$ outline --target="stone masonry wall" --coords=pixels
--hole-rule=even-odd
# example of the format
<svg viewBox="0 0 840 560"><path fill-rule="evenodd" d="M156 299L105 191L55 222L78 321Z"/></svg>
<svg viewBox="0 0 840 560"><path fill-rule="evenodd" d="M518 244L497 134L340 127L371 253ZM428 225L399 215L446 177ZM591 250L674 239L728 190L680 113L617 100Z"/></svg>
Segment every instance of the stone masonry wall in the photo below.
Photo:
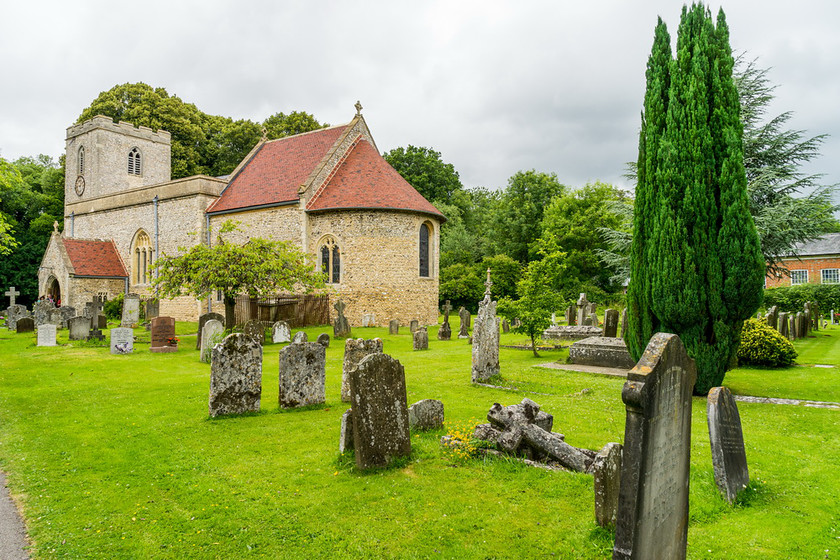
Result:
<svg viewBox="0 0 840 560"><path fill-rule="evenodd" d="M840 269L840 255L833 257L803 257L802 260L787 260L783 261L784 265L790 270L808 270L808 283L821 283L821 270L826 269ZM791 285L791 280L790 276L784 275L779 278L769 275L766 278L766 287L771 288Z"/></svg>
<svg viewBox="0 0 840 560"><path fill-rule="evenodd" d="M259 237L272 240L291 242L300 248L302 235L301 212L297 203L291 205L268 208L263 209L211 216L210 221L213 243L215 244L219 229L225 221L230 220L239 222L239 231L231 232L225 236L225 240L237 243L243 243L252 237Z"/></svg>

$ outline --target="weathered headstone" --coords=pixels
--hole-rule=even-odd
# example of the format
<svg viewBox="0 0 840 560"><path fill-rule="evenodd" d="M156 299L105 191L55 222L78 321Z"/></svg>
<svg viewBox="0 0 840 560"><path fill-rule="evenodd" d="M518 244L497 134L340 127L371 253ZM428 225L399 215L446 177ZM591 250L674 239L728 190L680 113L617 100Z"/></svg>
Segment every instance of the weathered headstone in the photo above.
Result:
<svg viewBox="0 0 840 560"><path fill-rule="evenodd" d="M163 353L176 352L178 348L175 332L175 319L171 317L154 317L151 322L151 352L158 353Z"/></svg>
<svg viewBox="0 0 840 560"><path fill-rule="evenodd" d="M46 323L37 327L37 346L56 346L56 334L57 330L55 324Z"/></svg>
<svg viewBox="0 0 840 560"><path fill-rule="evenodd" d="M24 305L16 304L11 306L7 309L6 320L6 325L9 330L16 330L16 323L21 318L30 316L29 312Z"/></svg>
<svg viewBox="0 0 840 560"><path fill-rule="evenodd" d="M769 308L766 315L765 320L770 327L774 329L778 330L778 318L779 316L778 307L774 305Z"/></svg>
<svg viewBox="0 0 840 560"><path fill-rule="evenodd" d="M22 333L33 332L35 328L34 318L30 317L22 317L17 320L16 325L16 331L18 334Z"/></svg>
<svg viewBox="0 0 840 560"><path fill-rule="evenodd" d="M790 335L789 330L789 320L787 312L780 312L778 318L777 324L779 333L785 338L789 338Z"/></svg>
<svg viewBox="0 0 840 560"><path fill-rule="evenodd" d="M412 334L413 334L418 330L419 326L419 321L415 319L414 319L410 321L409 329Z"/></svg>
<svg viewBox="0 0 840 560"><path fill-rule="evenodd" d="M100 296L94 296L91 301L88 309L86 304L86 312L89 309L90 316L91 322L91 330L102 328L99 322L99 316L102 310L103 306L103 298Z"/></svg>
<svg viewBox="0 0 840 560"><path fill-rule="evenodd" d="M589 315L590 324L595 327L599 327L600 323L596 312L592 311Z"/></svg>
<svg viewBox="0 0 840 560"><path fill-rule="evenodd" d="M687 541L692 391L696 380L695 360L689 358L679 337L673 334L657 333L651 339L641 359L629 373L622 392L622 399L627 405L619 503L613 559L663 558L685 559Z"/></svg>
<svg viewBox="0 0 840 560"><path fill-rule="evenodd" d="M443 323L438 330L437 336L439 340L451 340L451 327L449 321L449 315L452 309L450 302L450 300L447 300L442 308L444 314L444 318Z"/></svg>
<svg viewBox="0 0 840 560"><path fill-rule="evenodd" d="M461 339L469 338L469 331L470 327L471 317L470 313L462 306L459 311L460 325L458 338Z"/></svg>
<svg viewBox="0 0 840 560"><path fill-rule="evenodd" d="M126 327L118 327L110 329L110 354L129 354L133 352L134 334L133 329Z"/></svg>
<svg viewBox="0 0 840 560"><path fill-rule="evenodd" d="M316 342L321 345L325 348L329 348L331 339L330 340L330 336L326 333L322 333L317 336Z"/></svg>
<svg viewBox="0 0 840 560"><path fill-rule="evenodd" d="M607 309L605 312L603 328L604 333L603 337L617 337L618 333L619 319L618 311L614 309Z"/></svg>
<svg viewBox="0 0 840 560"><path fill-rule="evenodd" d="M50 312L55 309L54 304L48 300L44 299L36 301L33 305L33 316L36 327L49 323Z"/></svg>
<svg viewBox="0 0 840 560"><path fill-rule="evenodd" d="M809 320L804 312L797 312L796 316L797 328L797 338L803 338L808 336L808 332Z"/></svg>
<svg viewBox="0 0 840 560"><path fill-rule="evenodd" d="M90 320L83 316L78 316L69 320L68 324L69 334L69 340L86 340L90 334Z"/></svg>
<svg viewBox="0 0 840 560"><path fill-rule="evenodd" d="M510 325L507 319L506 318L502 320L502 332L506 334L510 332Z"/></svg>
<svg viewBox="0 0 840 560"><path fill-rule="evenodd" d="M228 336L212 349L211 377L209 399L209 413L211 417L228 414L239 414L249 412L260 412L262 368L262 347L253 338L241 333L235 333Z"/></svg>
<svg viewBox="0 0 840 560"><path fill-rule="evenodd" d="M568 326L576 325L576 306L572 304L567 307L565 313L565 319Z"/></svg>
<svg viewBox="0 0 840 560"><path fill-rule="evenodd" d="M585 293L580 293L580 295L576 305L577 305L576 314L576 325L584 325L584 320L587 316L589 312L589 301L588 301Z"/></svg>
<svg viewBox="0 0 840 560"><path fill-rule="evenodd" d="M428 350L428 333L426 327L419 327L413 334L413 350Z"/></svg>
<svg viewBox="0 0 840 560"><path fill-rule="evenodd" d="M61 328L63 324L63 316L62 312L60 308L56 308L49 310L47 323L54 325L58 328Z"/></svg>
<svg viewBox="0 0 840 560"><path fill-rule="evenodd" d="M76 311L75 307L69 306L63 306L58 309L61 315L61 328L68 328L69 324L69 320L76 316Z"/></svg>
<svg viewBox="0 0 840 560"><path fill-rule="evenodd" d="M255 339L261 346L265 344L265 328L260 320L253 319L248 321L247 321L243 327L243 333Z"/></svg>
<svg viewBox="0 0 840 560"><path fill-rule="evenodd" d="M224 316L218 313L213 312L209 312L203 314L199 316L198 325L198 330L196 344L196 349L200 350L202 341L203 329L207 322L211 320L216 320L224 326L225 320Z"/></svg>
<svg viewBox="0 0 840 560"><path fill-rule="evenodd" d="M357 468L361 470L387 466L395 459L409 456L411 451L404 367L397 360L383 353L377 353L365 357L350 373L351 398L353 414L353 438Z"/></svg>
<svg viewBox="0 0 840 560"><path fill-rule="evenodd" d="M278 400L280 408L292 408L325 403L325 346L316 342L291 343L279 351L279 395Z"/></svg>
<svg viewBox="0 0 840 560"><path fill-rule="evenodd" d="M369 339L346 339L343 361L342 374L341 397L342 402L350 402L351 397L350 380L350 371L356 368L363 358L371 354L383 352L383 341L379 338Z"/></svg>
<svg viewBox="0 0 840 560"><path fill-rule="evenodd" d="M138 294L130 293L124 296L120 327L131 327L139 322L139 316L140 298Z"/></svg>
<svg viewBox="0 0 840 560"><path fill-rule="evenodd" d="M424 399L413 404L408 408L409 422L409 426L411 430L431 430L441 428L444 422L444 406L441 401L432 399Z"/></svg>
<svg viewBox="0 0 840 560"><path fill-rule="evenodd" d="M101 313L97 315L97 328L100 329L106 329L107 327L107 316Z"/></svg>
<svg viewBox="0 0 840 560"><path fill-rule="evenodd" d="M272 339L273 343L287 343L291 341L291 330L289 324L285 321L278 321L273 324L272 331Z"/></svg>
<svg viewBox="0 0 840 560"><path fill-rule="evenodd" d="M159 300L154 299L152 300L147 300L145 303L145 311L144 315L146 321L151 321L152 318L159 316L159 306L160 308Z"/></svg>
<svg viewBox="0 0 840 560"><path fill-rule="evenodd" d="M399 329L400 325L398 320L396 319L392 319L389 323L389 335L395 335L399 334Z"/></svg>
<svg viewBox="0 0 840 560"><path fill-rule="evenodd" d="M354 448L353 441L353 420L352 409L347 409L341 418L339 452L343 453Z"/></svg>
<svg viewBox="0 0 840 560"><path fill-rule="evenodd" d="M308 342L308 334L304 331L297 331L292 339L292 343L300 344Z"/></svg>
<svg viewBox="0 0 840 560"><path fill-rule="evenodd" d="M362 327L375 327L376 323L375 314L363 314L362 319Z"/></svg>
<svg viewBox="0 0 840 560"><path fill-rule="evenodd" d="M624 339L626 335L627 328L628 322L627 311L626 307L622 310L621 319L620 338Z"/></svg>
<svg viewBox="0 0 840 560"><path fill-rule="evenodd" d="M741 423L737 405L729 389L725 387L714 387L709 392L707 402L707 418L715 480L719 490L730 504L734 503L738 495L750 483Z"/></svg>
<svg viewBox="0 0 840 560"><path fill-rule="evenodd" d="M619 501L620 481L622 457L622 446L618 443L607 443L596 456L591 467L593 475L595 514L596 521L600 527L615 526Z"/></svg>
<svg viewBox="0 0 840 560"><path fill-rule="evenodd" d="M499 359L499 319L496 315L497 302L491 300L491 291L492 283L490 279L490 270L488 268L485 295L479 306L478 314L476 318L473 333L472 364L472 382L481 383L500 372Z"/></svg>
<svg viewBox="0 0 840 560"><path fill-rule="evenodd" d="M798 333L798 325L795 314L790 314L789 321L789 337L791 340L795 340L799 338Z"/></svg>
<svg viewBox="0 0 840 560"><path fill-rule="evenodd" d="M351 329L349 323L344 314L346 304L340 300L339 300L333 305L337 312L337 316L334 322L334 338L346 338L351 336Z"/></svg>
<svg viewBox="0 0 840 560"><path fill-rule="evenodd" d="M212 359L212 348L217 343L216 339L220 337L224 330L223 323L216 319L208 319L205 323L201 332L200 361L206 363L210 363Z"/></svg>
<svg viewBox="0 0 840 560"><path fill-rule="evenodd" d="M16 297L22 294L13 286L3 294L8 297L10 301L9 303L9 307L12 307L16 305Z"/></svg>

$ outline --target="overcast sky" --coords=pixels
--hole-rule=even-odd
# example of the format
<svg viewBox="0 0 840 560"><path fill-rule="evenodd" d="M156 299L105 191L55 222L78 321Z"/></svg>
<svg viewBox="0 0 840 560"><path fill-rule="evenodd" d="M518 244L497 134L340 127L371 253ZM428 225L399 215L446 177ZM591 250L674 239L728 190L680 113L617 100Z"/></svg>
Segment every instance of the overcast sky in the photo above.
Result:
<svg viewBox="0 0 840 560"><path fill-rule="evenodd" d="M411 144L433 148L458 170L465 187L501 188L515 171L531 169L556 173L561 182L575 187L599 179L629 188L622 176L627 161L635 160L646 63L658 15L665 19L674 38L683 2L661 0L445 1L220 1L145 0L141 2L0 0L0 63L3 67L0 91L0 156L9 159L42 153L57 157L63 152L65 131L100 92L125 82L144 82L190 102L206 113L260 121L275 112L308 111L323 123L340 124L351 120L358 99L380 152ZM794 111L792 127L831 136L808 171L825 174L824 183L840 182L840 4L827 0L733 0L723 4L731 31L732 49L754 56L778 86L773 112ZM715 15L722 3L709 4Z"/></svg>

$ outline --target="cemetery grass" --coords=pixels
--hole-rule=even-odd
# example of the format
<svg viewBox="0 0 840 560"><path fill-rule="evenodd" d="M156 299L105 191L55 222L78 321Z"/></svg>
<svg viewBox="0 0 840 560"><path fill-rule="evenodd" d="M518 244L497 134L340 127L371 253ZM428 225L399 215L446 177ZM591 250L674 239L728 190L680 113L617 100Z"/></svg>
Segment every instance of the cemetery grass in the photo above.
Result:
<svg viewBox="0 0 840 560"><path fill-rule="evenodd" d="M447 430L412 434L413 456L396 468L364 474L356 471L352 454L337 453L340 416L348 406L339 401L343 341L334 339L327 353L327 403L302 410L278 411L277 353L281 345L265 346L261 413L208 419L209 366L198 362L193 325L179 323L180 350L172 354L151 354L141 341L130 356L111 356L107 347L68 346L66 331L60 331L58 348L36 348L33 336L0 331L0 468L7 473L11 492L22 507L33 543L32 558L469 558L610 558L613 534L594 525L592 476L530 468L507 459L462 459L445 454L437 441ZM693 410L689 540L688 558L833 558L840 550L840 481L835 477L840 415L836 410L754 404L740 404L753 484L738 505L730 506L716 493L711 462L704 399L695 398ZM530 397L555 417L555 428L573 445L597 449L611 441L623 441L624 419L620 379L532 367L553 360L565 360L568 351L541 351L538 359L528 350L500 350L502 376L494 382L515 391L470 385L470 348L464 340L438 341L430 328L430 351L413 352L407 328L394 337L381 328L357 329L354 336L383 338L386 351L405 365L409 404L426 397L443 400L450 426L481 422L494 401L509 405ZM328 328L306 328L310 341ZM517 335L503 335L502 344L516 343Z"/></svg>

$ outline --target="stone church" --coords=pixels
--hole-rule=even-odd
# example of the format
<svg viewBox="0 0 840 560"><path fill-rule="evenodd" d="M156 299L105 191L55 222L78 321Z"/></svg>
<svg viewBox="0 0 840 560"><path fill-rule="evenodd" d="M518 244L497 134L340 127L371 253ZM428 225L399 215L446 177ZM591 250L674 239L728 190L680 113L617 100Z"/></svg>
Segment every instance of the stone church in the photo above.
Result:
<svg viewBox="0 0 840 560"><path fill-rule="evenodd" d="M39 270L39 295L49 295L63 304L80 308L96 294L110 299L121 293L134 293L153 299L154 260L160 255L176 255L181 247L213 242L225 220L239 221L241 230L228 235L227 240L244 242L251 236L291 242L304 249L318 268L324 272L332 301L340 297L346 304L345 314L352 325L360 325L364 315L372 315L381 327L396 317L403 325L416 318L422 325L437 322L438 310L439 254L440 227L445 217L394 170L380 154L358 106L351 122L276 140L261 140L228 177L195 176L171 180L171 134L98 116L67 129L64 232L53 232ZM224 313L224 304L214 295L204 302L187 296L160 301L160 314L193 321L209 309Z"/></svg>

